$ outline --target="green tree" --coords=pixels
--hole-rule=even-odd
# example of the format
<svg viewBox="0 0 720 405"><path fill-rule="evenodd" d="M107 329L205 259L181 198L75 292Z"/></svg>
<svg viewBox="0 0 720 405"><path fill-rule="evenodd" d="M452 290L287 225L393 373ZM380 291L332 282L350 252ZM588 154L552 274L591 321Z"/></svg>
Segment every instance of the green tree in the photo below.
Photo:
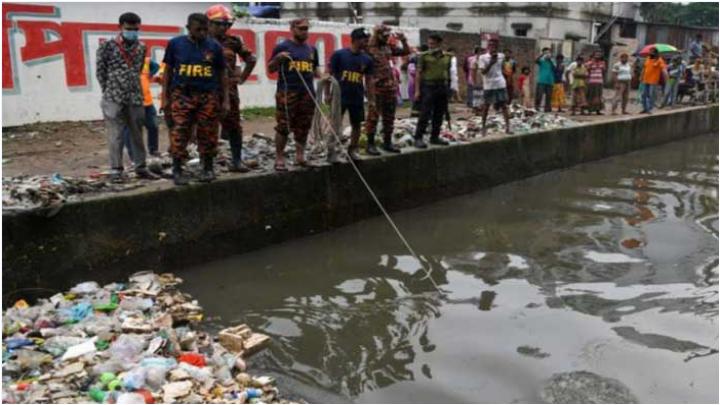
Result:
<svg viewBox="0 0 720 405"><path fill-rule="evenodd" d="M640 13L646 21L653 23L666 23L710 27L718 27L718 3L689 3L684 5L680 3L640 3Z"/></svg>

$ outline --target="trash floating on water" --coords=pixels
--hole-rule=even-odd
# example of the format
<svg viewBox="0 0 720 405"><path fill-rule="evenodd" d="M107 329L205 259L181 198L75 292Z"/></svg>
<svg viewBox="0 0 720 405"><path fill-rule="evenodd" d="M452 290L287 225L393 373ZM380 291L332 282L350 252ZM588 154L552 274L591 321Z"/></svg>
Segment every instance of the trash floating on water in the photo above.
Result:
<svg viewBox="0 0 720 405"><path fill-rule="evenodd" d="M576 371L572 372L554 374L547 383L543 389L540 396L545 403L638 403L639 401L629 389L622 383L615 379L600 376L591 372L583 371Z"/></svg>
<svg viewBox="0 0 720 405"><path fill-rule="evenodd" d="M267 346L270 337L252 332L246 324L227 329L219 342L198 327L202 316L202 308L188 295L176 289L182 280L171 274L140 272L130 277L128 283L112 283L102 287L94 282L80 283L67 293L40 300L33 306L21 299L3 313L3 402L122 403L288 403L280 397L273 378L266 376L252 377L246 373L246 358Z"/></svg>

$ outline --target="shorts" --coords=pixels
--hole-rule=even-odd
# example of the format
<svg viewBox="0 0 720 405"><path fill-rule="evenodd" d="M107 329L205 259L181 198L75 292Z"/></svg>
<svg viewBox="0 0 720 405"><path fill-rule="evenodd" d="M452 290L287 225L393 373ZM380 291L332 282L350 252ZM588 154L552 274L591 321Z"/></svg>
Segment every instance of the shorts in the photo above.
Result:
<svg viewBox="0 0 720 405"><path fill-rule="evenodd" d="M504 87L499 89L488 89L483 91L483 95L484 103L488 105L493 105L497 109L507 105L508 99L507 91Z"/></svg>
<svg viewBox="0 0 720 405"><path fill-rule="evenodd" d="M364 107L363 105L342 105L341 112L343 116L347 110L349 116L350 122L353 127L359 125L365 120Z"/></svg>

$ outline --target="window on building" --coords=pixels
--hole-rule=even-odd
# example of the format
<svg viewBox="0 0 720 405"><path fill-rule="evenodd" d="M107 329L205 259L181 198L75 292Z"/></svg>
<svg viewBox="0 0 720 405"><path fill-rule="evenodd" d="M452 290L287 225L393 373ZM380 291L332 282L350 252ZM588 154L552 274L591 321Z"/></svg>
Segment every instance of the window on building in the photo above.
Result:
<svg viewBox="0 0 720 405"><path fill-rule="evenodd" d="M636 38L637 32L637 24L635 23L626 23L628 22L621 24L620 31L620 37L625 38Z"/></svg>
<svg viewBox="0 0 720 405"><path fill-rule="evenodd" d="M532 24L528 23L513 23L512 22L511 27L513 30L515 36L523 37L527 37L528 35L528 31L532 28Z"/></svg>

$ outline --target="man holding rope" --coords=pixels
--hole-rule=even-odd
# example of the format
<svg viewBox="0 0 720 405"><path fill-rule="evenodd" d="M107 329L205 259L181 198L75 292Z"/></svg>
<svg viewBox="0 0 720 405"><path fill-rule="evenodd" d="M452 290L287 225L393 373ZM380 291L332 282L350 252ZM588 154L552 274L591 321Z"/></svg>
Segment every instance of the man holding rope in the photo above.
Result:
<svg viewBox="0 0 720 405"><path fill-rule="evenodd" d="M293 133L296 145L295 162L298 166L306 166L306 162L304 153L308 134L311 127L315 110L314 97L314 78L319 76L319 59L317 49L307 43L309 28L309 21L305 18L292 20L290 27L292 38L282 42L274 48L268 68L271 73L279 72L276 96L276 120L277 124L275 128L276 159L275 166L275 171L287 171L285 160L284 151L289 133Z"/></svg>

